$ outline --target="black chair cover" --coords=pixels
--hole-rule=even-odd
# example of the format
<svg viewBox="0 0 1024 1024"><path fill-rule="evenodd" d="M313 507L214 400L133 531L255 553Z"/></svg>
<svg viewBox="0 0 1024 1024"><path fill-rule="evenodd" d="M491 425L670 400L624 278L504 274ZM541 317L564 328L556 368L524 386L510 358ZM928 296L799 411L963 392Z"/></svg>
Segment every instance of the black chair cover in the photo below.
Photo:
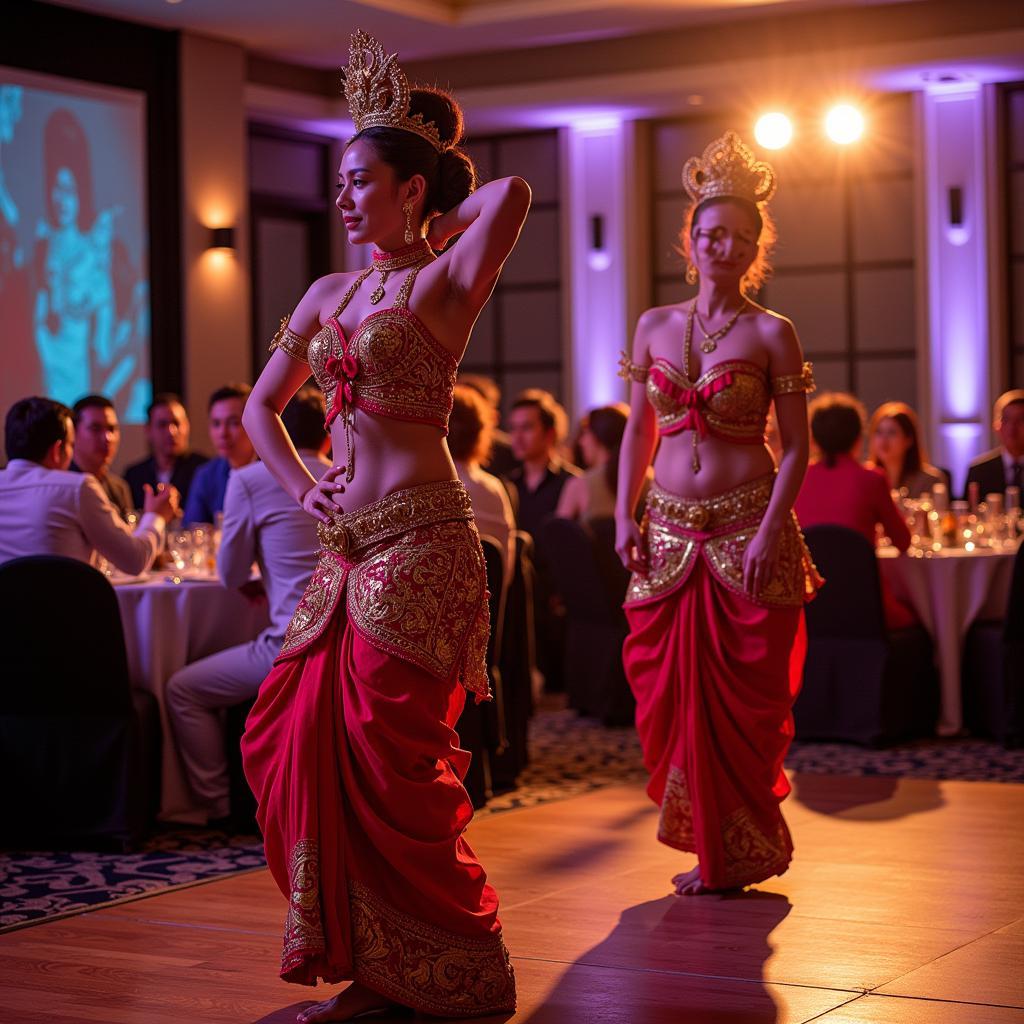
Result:
<svg viewBox="0 0 1024 1024"><path fill-rule="evenodd" d="M811 554L826 583L806 609L808 645L802 689L794 708L797 738L836 739L874 745L933 733L937 714L938 691L931 638L921 626L894 632L886 630L877 560L872 544L855 531L840 526L815 526L804 531Z"/></svg>
<svg viewBox="0 0 1024 1024"><path fill-rule="evenodd" d="M131 844L141 838L156 812L159 792L160 736L158 708L153 695L130 687L122 625L116 597L108 579L87 564L66 557L38 556L11 560L0 567L0 644L6 655L0 683L0 805L0 845L7 846L57 841L63 844L105 839Z"/></svg>

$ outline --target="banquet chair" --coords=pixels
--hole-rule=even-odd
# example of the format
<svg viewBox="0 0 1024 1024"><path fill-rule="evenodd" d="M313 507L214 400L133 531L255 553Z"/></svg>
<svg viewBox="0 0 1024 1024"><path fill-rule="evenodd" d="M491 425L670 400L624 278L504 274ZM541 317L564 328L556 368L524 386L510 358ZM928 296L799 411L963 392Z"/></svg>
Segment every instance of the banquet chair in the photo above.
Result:
<svg viewBox="0 0 1024 1024"><path fill-rule="evenodd" d="M535 574L533 564L533 540L527 532L517 530L512 533L514 552L512 576L505 591L505 606L501 615L501 636L500 649L497 653L497 668L500 674L506 745L491 754L491 790L497 793L515 788L519 775L529 762L528 729L533 710L533 681L536 668L536 640L534 617Z"/></svg>
<svg viewBox="0 0 1024 1024"><path fill-rule="evenodd" d="M885 625L877 557L871 544L857 532L844 527L825 525L809 527L804 533L814 561L826 583L806 609L808 644L802 688L793 708L797 739L841 740L877 746L912 737L933 735L938 709L938 682L931 638L921 625L891 632Z"/></svg>
<svg viewBox="0 0 1024 1024"><path fill-rule="evenodd" d="M491 759L502 754L507 747L507 735L505 727L505 698L499 663L504 595L505 556L497 540L488 536L481 536L481 544L485 557L489 597L490 636L487 653L487 665L493 701L478 703L469 694L456 728L461 747L472 754L472 761L463 783L476 809L485 806L491 790Z"/></svg>
<svg viewBox="0 0 1024 1024"><path fill-rule="evenodd" d="M633 721L634 705L622 665L622 647L628 628L622 604L628 579L612 563L614 546L598 555L599 544L607 545L607 527L599 527L603 541L573 520L552 518L543 526L545 547L567 610L565 674L569 704L581 714L597 717L607 725L628 725Z"/></svg>
<svg viewBox="0 0 1024 1024"><path fill-rule="evenodd" d="M999 620L975 622L966 637L963 666L964 723L973 735L993 737L1009 748L1024 747L1024 543L1015 556L1009 597L1003 618Z"/></svg>
<svg viewBox="0 0 1024 1024"><path fill-rule="evenodd" d="M8 847L42 843L85 848L103 842L131 846L142 838L156 813L159 795L160 735L158 707L154 696L131 686L120 614L114 590L104 575L84 562L56 556L32 556L0 564L0 638L6 664L0 682L0 804L3 808L0 846Z"/></svg>

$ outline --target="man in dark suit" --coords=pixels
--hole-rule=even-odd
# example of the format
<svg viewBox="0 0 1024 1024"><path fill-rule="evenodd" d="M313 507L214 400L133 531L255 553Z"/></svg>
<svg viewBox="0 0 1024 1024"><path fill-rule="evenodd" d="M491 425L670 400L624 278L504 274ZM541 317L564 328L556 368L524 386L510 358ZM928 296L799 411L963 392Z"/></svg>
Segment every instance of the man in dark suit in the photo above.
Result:
<svg viewBox="0 0 1024 1024"><path fill-rule="evenodd" d="M1024 487L1024 388L1006 392L997 399L993 413L993 428L1000 440L1000 446L974 460L968 471L966 491L972 482L977 482L982 500L989 493L1003 493L1008 486Z"/></svg>
<svg viewBox="0 0 1024 1024"><path fill-rule="evenodd" d="M155 490L158 483L170 484L177 489L184 505L192 478L198 468L207 461L206 457L189 451L190 425L188 417L180 397L170 392L155 395L149 407L146 434L151 452L150 457L128 467L125 474L136 508L142 508L144 499L144 485L148 484Z"/></svg>
<svg viewBox="0 0 1024 1024"><path fill-rule="evenodd" d="M129 487L125 480L111 471L110 467L117 455L120 441L120 427L113 403L105 396L89 395L78 400L73 407L75 434L74 454L70 470L76 472L85 472L93 475L122 518L127 520L129 511L135 507Z"/></svg>

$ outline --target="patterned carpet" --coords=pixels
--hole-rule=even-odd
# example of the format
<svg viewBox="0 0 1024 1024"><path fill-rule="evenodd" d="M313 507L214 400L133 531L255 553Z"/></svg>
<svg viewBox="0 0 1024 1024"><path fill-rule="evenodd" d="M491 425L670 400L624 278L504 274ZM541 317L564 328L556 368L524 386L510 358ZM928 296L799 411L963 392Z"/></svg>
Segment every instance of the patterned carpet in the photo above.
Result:
<svg viewBox="0 0 1024 1024"><path fill-rule="evenodd" d="M217 831L185 829L159 832L140 851L129 854L89 852L60 853L35 852L0 855L0 932L10 930L179 887L199 884L227 875L258 869L265 865L258 836L233 836ZM495 796L478 815L496 814L571 797L609 785L645 779L636 732L630 728L610 729L554 705L536 714L530 728L531 761L515 791ZM864 775L1024 783L1024 751L1007 751L995 744L977 740L933 740L880 751L838 744L796 743L791 750L786 767L795 773L819 775Z"/></svg>

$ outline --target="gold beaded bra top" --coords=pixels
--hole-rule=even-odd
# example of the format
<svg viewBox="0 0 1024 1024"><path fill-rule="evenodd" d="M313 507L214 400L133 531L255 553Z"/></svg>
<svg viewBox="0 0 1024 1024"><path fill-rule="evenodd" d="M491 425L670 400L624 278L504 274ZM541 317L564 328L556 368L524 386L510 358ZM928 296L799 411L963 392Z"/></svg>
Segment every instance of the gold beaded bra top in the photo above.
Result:
<svg viewBox="0 0 1024 1024"><path fill-rule="evenodd" d="M293 357L308 362L316 382L324 394L327 411L325 426L328 430L339 416L346 427L346 479L352 481L354 470L352 423L357 410L383 417L435 426L447 435L459 361L439 343L418 316L407 307L416 276L431 256L411 267L401 286L393 306L371 312L347 339L339 318L366 277L380 267L369 266L352 284L335 311L309 342L290 330L285 319L270 349L280 348Z"/></svg>
<svg viewBox="0 0 1024 1024"><path fill-rule="evenodd" d="M693 430L694 448L693 468L695 472L701 467L696 447L699 441L709 436L740 444L761 444L764 440L768 412L774 396L814 390L814 382L811 364L806 362L801 373L770 378L760 364L744 359L728 360L710 367L695 379L691 379L685 366L682 370L663 357L655 357L650 366L633 363L624 351L620 360L619 376L645 385L646 397L655 411L660 436L667 436ZM689 351L689 335L684 351Z"/></svg>

